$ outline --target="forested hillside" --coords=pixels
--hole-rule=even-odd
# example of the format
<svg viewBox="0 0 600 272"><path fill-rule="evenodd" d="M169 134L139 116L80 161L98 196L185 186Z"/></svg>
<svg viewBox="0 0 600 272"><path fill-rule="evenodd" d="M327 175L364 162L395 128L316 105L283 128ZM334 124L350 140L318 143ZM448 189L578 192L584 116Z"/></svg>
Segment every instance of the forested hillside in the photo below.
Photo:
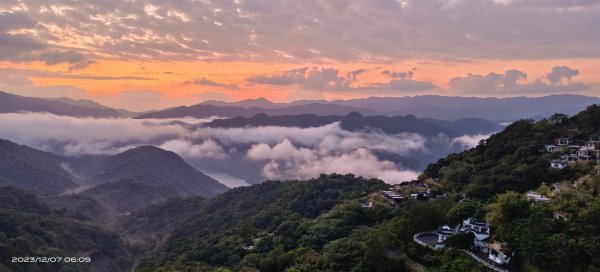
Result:
<svg viewBox="0 0 600 272"><path fill-rule="evenodd" d="M51 209L34 195L12 187L0 187L0 271L125 271L132 263L132 259L124 243L117 234L108 232L97 226L71 219L59 212ZM89 257L91 261L75 262L33 263L13 262L11 257L85 257Z"/></svg>
<svg viewBox="0 0 600 272"><path fill-rule="evenodd" d="M394 207L380 193L390 187L376 180L367 181L348 175L332 175L309 181L271 182L232 190L213 199L195 201L198 209L182 208L179 227L174 227L168 238L162 237L161 244L141 262L138 271L205 271L209 270L258 271L484 271L485 267L458 249L468 249L467 237L448 240L449 249L441 251L431 251L412 242L412 234L434 230L442 224L456 224L468 216L486 220L493 228L491 241L501 241L512 252L511 271L594 271L599 268L600 240L600 201L598 197L600 179L596 161L574 163L563 169L550 168L550 161L560 155L546 152L544 146L561 137L570 137L574 143L583 143L600 128L600 107L594 106L571 118L561 115L537 122L526 120L516 122L473 149L447 157L428 167L420 179L445 198L409 199ZM137 225L137 235L144 233L155 235L157 228L145 233L143 223L173 216L165 205L151 207L131 216L120 226ZM545 196L548 201L536 202L524 194L528 189ZM410 189L401 186L396 189L400 192ZM185 207L183 200L173 200ZM365 206L368 200L373 205Z"/></svg>

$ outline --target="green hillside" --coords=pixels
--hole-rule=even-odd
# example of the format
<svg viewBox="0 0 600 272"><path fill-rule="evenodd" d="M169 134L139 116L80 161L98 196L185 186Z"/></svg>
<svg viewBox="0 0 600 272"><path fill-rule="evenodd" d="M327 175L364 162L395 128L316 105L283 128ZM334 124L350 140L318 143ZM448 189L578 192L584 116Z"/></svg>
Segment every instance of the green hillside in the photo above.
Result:
<svg viewBox="0 0 600 272"><path fill-rule="evenodd" d="M0 139L0 186L5 186L9 185L29 190L40 191L62 192L68 189L76 187L75 183L72 179L70 174L61 165L61 158L55 155L37 150L23 145L19 145L9 141Z"/></svg>
<svg viewBox="0 0 600 272"><path fill-rule="evenodd" d="M571 118L560 115L537 122L526 120L516 122L473 149L447 157L429 166L420 179L436 192L445 194L446 198L425 200L407 199L398 206L391 205L380 193L389 186L375 180L365 180L348 175L323 175L318 179L306 181L270 182L250 187L234 189L212 199L196 202L197 209L182 209L180 223L137 267L138 271L411 271L486 271L485 267L458 249L469 245L462 236L448 240L448 250L431 251L411 241L415 233L434 230L442 224L455 224L468 217L484 219L493 227L491 241L502 241L512 253L511 271L596 271L600 266L600 201L598 197L600 183L597 162L577 162L563 169L550 169L550 160L558 158L561 154L549 153L543 148L558 138L569 137L573 144L584 144L600 127L600 107L594 106ZM129 222L147 222L151 213L153 219L173 217L172 212L160 212L168 206L154 206L129 218ZM523 194L529 190L535 190L549 200L535 203ZM397 187L398 192L410 192L412 186ZM374 203L372 207L362 207L366 199ZM557 219L556 213L565 217ZM126 229L128 222L121 226Z"/></svg>
<svg viewBox="0 0 600 272"><path fill-rule="evenodd" d="M105 231L98 227L67 218L53 210L43 203L34 195L12 187L0 187L0 271L126 271L132 265L130 255L117 234ZM75 263L67 263L63 261L55 263L26 263L12 262L12 257L27 257L29 256L52 257L91 257L91 262Z"/></svg>

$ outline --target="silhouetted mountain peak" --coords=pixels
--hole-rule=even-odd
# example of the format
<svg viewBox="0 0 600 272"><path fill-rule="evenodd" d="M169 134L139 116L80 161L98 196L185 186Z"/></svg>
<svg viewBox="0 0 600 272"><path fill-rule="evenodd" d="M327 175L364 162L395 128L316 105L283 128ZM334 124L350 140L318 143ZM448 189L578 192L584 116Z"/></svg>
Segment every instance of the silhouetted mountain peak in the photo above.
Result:
<svg viewBox="0 0 600 272"><path fill-rule="evenodd" d="M346 118L350 119L363 118L364 118L364 116L358 112L353 111L346 115Z"/></svg>
<svg viewBox="0 0 600 272"><path fill-rule="evenodd" d="M88 184L94 185L109 182L116 182L124 180L134 180L145 184L151 187L161 189L168 195L186 195L195 194L207 197L215 195L226 190L227 187L196 169L175 153L153 146L139 146L106 158L99 162L98 165L88 170Z"/></svg>

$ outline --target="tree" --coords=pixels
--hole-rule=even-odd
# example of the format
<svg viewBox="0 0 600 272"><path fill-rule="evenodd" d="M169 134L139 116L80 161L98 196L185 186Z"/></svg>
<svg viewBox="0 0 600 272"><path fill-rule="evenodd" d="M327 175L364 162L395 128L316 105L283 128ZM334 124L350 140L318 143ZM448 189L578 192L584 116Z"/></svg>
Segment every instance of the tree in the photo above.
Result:
<svg viewBox="0 0 600 272"><path fill-rule="evenodd" d="M508 223L517 218L523 216L527 214L530 206L530 202L521 194L514 192L509 192L497 195L496 199L493 203L489 205L489 211L486 216L486 219L489 224L493 226L500 226L504 224Z"/></svg>
<svg viewBox="0 0 600 272"><path fill-rule="evenodd" d="M350 271L360 266L361 261L365 253L365 244L359 241L354 240L350 238L343 238L341 239L335 240L325 245L323 249L323 254L330 269L334 271Z"/></svg>

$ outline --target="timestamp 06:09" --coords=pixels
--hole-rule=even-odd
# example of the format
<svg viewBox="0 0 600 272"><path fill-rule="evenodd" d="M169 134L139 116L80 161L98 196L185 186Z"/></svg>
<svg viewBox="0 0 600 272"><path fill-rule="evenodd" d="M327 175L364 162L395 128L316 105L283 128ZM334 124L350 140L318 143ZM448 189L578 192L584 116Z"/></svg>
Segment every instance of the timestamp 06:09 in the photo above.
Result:
<svg viewBox="0 0 600 272"><path fill-rule="evenodd" d="M28 256L24 257L12 257L12 262L15 263L61 263L59 262L68 263L87 263L91 262L91 257L66 257L56 256L52 257L32 256Z"/></svg>

